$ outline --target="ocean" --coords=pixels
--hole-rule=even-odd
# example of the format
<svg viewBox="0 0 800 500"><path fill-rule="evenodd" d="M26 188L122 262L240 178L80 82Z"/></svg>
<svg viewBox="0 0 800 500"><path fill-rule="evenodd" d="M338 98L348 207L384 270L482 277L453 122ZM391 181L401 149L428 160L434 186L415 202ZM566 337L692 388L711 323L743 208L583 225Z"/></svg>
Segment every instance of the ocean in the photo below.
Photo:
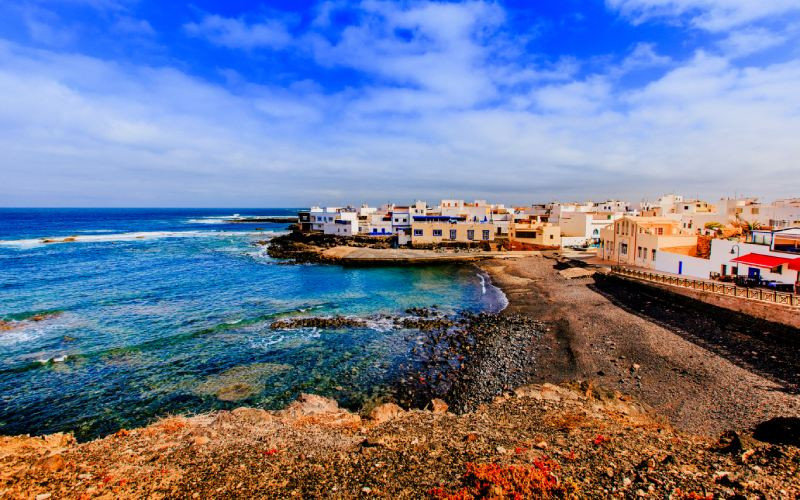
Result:
<svg viewBox="0 0 800 500"><path fill-rule="evenodd" d="M445 313L495 311L504 306L504 297L471 265L392 268L347 268L329 265L292 265L267 257L264 247L255 244L287 231L287 223L232 223L230 216L293 216L297 209L0 209L0 434L72 432L82 441L144 424L169 414L192 414L241 406L278 409L305 391L331 397L347 408L358 408L366 402L386 395L413 347L415 332L399 329L381 315L402 315L407 308L436 306ZM325 330L310 328L274 330L269 327L276 318L311 316L355 316L369 319L368 327Z"/></svg>

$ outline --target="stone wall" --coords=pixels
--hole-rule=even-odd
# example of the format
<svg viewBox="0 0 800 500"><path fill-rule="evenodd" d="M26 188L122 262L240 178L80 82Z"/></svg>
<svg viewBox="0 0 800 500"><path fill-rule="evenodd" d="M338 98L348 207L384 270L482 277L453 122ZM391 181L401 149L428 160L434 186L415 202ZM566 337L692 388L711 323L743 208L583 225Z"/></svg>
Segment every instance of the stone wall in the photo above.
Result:
<svg viewBox="0 0 800 500"><path fill-rule="evenodd" d="M657 288L676 294L685 296L716 306L762 319L794 327L800 329L800 308L736 297L723 295L686 288L655 283L625 276L614 275L618 278Z"/></svg>

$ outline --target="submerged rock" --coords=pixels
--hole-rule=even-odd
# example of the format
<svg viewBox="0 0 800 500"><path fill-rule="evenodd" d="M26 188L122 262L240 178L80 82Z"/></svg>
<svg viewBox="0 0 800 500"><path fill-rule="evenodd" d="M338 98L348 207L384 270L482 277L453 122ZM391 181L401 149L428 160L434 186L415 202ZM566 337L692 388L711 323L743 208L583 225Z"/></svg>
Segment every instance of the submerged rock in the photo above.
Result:
<svg viewBox="0 0 800 500"><path fill-rule="evenodd" d="M14 329L18 327L19 323L0 320L0 332L5 331L9 331Z"/></svg>
<svg viewBox="0 0 800 500"><path fill-rule="evenodd" d="M360 318L337 316L331 317L300 317L277 320L270 325L270 329L285 329L308 328L342 328L353 327L357 328L367 326L367 320Z"/></svg>
<svg viewBox="0 0 800 500"><path fill-rule="evenodd" d="M252 364L234 367L219 374L211 376L196 387L195 392L206 396L212 395L223 401L239 401L250 397L261 392L264 388L266 380L270 376L282 373L291 369L292 365L269 363L256 363Z"/></svg>

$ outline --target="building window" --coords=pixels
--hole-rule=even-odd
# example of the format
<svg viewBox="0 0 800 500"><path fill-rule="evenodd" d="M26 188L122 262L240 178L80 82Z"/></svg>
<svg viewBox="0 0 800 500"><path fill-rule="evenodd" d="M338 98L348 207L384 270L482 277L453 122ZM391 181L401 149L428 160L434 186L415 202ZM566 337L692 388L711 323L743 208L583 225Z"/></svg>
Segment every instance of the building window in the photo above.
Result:
<svg viewBox="0 0 800 500"><path fill-rule="evenodd" d="M449 231L450 235L450 240L456 240L457 238L457 231L456 229L452 229Z"/></svg>
<svg viewBox="0 0 800 500"><path fill-rule="evenodd" d="M625 243L620 243L620 253L623 255L627 255L628 245Z"/></svg>
<svg viewBox="0 0 800 500"><path fill-rule="evenodd" d="M474 235L475 231L473 230L467 230L467 239L470 240L474 240Z"/></svg>
<svg viewBox="0 0 800 500"><path fill-rule="evenodd" d="M483 230L482 233L483 240L489 240L490 236L490 231L488 230Z"/></svg>
<svg viewBox="0 0 800 500"><path fill-rule="evenodd" d="M723 264L721 266L721 275L723 276L727 275L727 265Z"/></svg>
<svg viewBox="0 0 800 500"><path fill-rule="evenodd" d="M423 236L423 230L421 229L414 229L414 236Z"/></svg>
<svg viewBox="0 0 800 500"><path fill-rule="evenodd" d="M434 229L432 232L434 237L441 237L442 235L442 230L440 229Z"/></svg>
<svg viewBox="0 0 800 500"><path fill-rule="evenodd" d="M655 261L656 257L656 249L652 249L652 255L651 253L652 257L651 260L654 261Z"/></svg>
<svg viewBox="0 0 800 500"><path fill-rule="evenodd" d="M638 247L637 248L637 257L641 259L642 257L642 247L640 246Z"/></svg>
<svg viewBox="0 0 800 500"><path fill-rule="evenodd" d="M663 228L659 227L660 228L656 228L656 234L659 235L663 235Z"/></svg>
<svg viewBox="0 0 800 500"><path fill-rule="evenodd" d="M551 234L549 237L551 240L554 239L554 235Z"/></svg>

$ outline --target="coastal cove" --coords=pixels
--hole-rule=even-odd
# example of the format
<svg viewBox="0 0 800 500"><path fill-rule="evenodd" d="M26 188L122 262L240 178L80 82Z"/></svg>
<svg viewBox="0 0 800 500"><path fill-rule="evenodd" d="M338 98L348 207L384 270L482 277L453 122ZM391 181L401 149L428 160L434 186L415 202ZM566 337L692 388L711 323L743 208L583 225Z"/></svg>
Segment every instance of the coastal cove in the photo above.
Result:
<svg viewBox="0 0 800 500"><path fill-rule="evenodd" d="M287 217L293 212L285 209L119 210L37 210L7 209L0 211L0 372L0 434L72 432L82 441L148 423L167 414L192 414L243 406L276 409L284 407L304 391L332 397L346 408L359 409L387 397L417 341L418 331L395 325L391 318L408 316L407 309L435 307L438 315L499 311L506 303L501 292L489 284L483 272L470 265L366 269L324 265L288 265L267 255L263 247L253 244L286 232L287 224L264 222L264 217ZM276 321L300 316L361 318L365 324L336 328L271 328ZM259 216L258 223L242 223L246 216Z"/></svg>
<svg viewBox="0 0 800 500"><path fill-rule="evenodd" d="M202 495L263 497L316 496L419 498L446 498L493 481L537 497L545 490L554 496L607 497L610 490L628 497L669 496L675 492L722 497L750 494L768 498L778 489L797 489L797 433L787 416L800 415L800 405L791 380L759 371L756 366L733 362L725 352L709 350L670 325L656 325L636 303L599 277L563 278L557 271L555 258L535 257L483 261L481 266L509 297L508 307L498 314L467 315L459 326L459 318L443 319L435 309L409 309L420 331L418 347L445 346L413 378L426 383L450 372L452 358L466 357L454 384L440 392L421 409L407 410L389 402L353 413L320 395L304 394L279 411L243 407L198 415L167 417L143 428L123 429L108 437L78 444L70 435L56 434L42 438L0 437L9 473L0 482L16 495L35 496L44 492L74 498L86 492L121 497ZM275 327L314 325L324 329L360 325L361 318L312 316L283 318ZM674 308L673 299L639 290L638 295ZM442 334L442 325L466 332L467 343ZM728 318L739 329L744 319ZM732 392L731 378L740 385Z"/></svg>

